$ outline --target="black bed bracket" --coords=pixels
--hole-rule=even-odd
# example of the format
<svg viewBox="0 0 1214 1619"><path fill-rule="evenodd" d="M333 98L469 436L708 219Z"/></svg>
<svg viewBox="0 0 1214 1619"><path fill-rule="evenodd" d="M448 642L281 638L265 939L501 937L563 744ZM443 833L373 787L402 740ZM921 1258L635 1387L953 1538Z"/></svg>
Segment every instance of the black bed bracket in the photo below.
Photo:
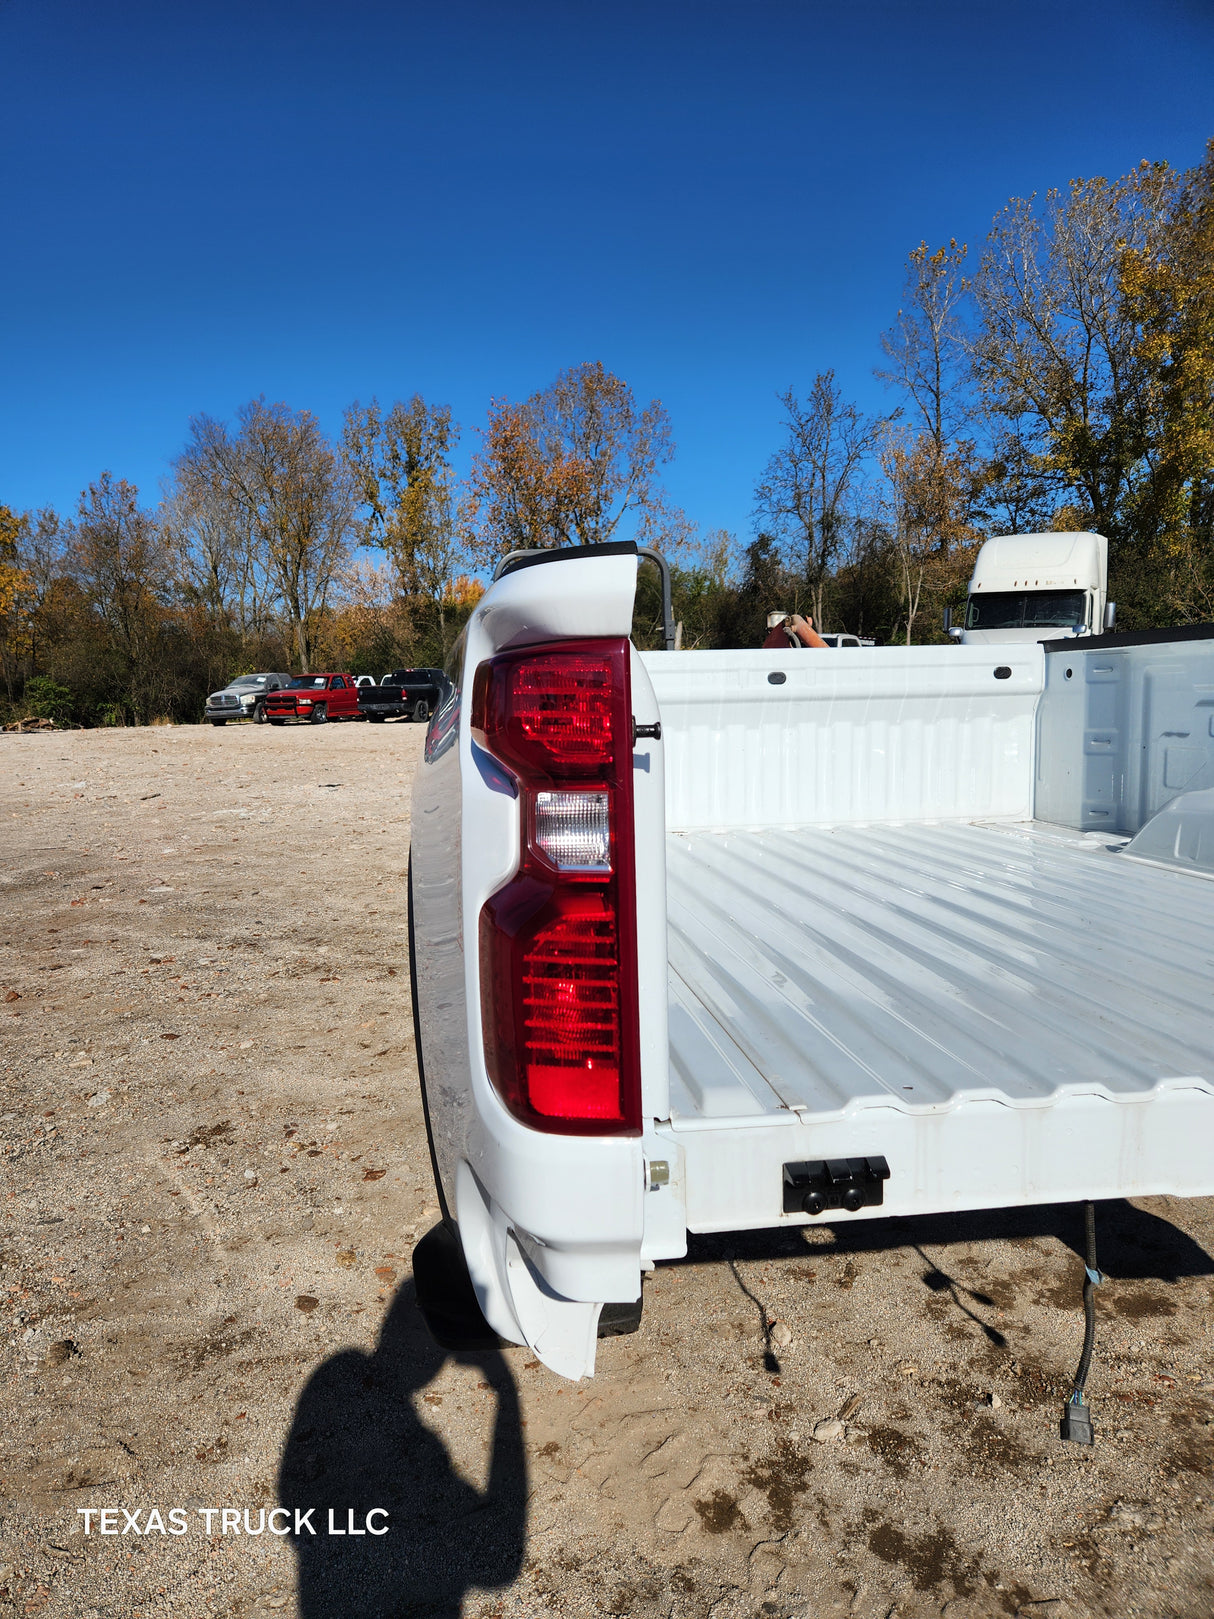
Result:
<svg viewBox="0 0 1214 1619"><path fill-rule="evenodd" d="M786 1214L818 1215L829 1209L842 1209L849 1212L883 1205L883 1184L891 1173L885 1156L786 1163L783 1167L783 1209Z"/></svg>

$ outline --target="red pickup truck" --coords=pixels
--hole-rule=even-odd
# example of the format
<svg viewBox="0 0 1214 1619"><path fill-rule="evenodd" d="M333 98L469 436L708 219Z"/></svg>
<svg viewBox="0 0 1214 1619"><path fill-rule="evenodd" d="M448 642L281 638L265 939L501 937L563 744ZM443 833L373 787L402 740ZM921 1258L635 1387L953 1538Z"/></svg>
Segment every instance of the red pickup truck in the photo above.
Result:
<svg viewBox="0 0 1214 1619"><path fill-rule="evenodd" d="M360 719L356 687L353 677L346 673L317 673L294 676L287 686L268 695L264 704L265 715L270 724L281 725L291 719L319 724L338 719Z"/></svg>

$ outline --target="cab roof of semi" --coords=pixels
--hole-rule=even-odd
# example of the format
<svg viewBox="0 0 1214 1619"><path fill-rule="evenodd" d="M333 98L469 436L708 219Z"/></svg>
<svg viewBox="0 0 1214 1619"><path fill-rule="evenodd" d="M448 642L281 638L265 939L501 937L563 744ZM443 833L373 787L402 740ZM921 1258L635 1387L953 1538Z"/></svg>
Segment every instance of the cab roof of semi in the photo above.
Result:
<svg viewBox="0 0 1214 1619"><path fill-rule="evenodd" d="M979 551L970 585L970 591L1019 589L1096 588L1102 586L1107 560L1107 539L1099 534L1083 531L994 536L985 542Z"/></svg>

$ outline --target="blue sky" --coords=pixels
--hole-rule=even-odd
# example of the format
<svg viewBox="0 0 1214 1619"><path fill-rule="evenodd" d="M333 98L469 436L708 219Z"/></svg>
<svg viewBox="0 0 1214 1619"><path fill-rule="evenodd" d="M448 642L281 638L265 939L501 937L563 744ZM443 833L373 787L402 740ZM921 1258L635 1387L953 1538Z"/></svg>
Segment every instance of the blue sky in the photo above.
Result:
<svg viewBox="0 0 1214 1619"><path fill-rule="evenodd" d="M1121 174L1144 156L1190 166L1214 131L1214 7L1206 0L824 4L781 0L420 4L371 0L202 0L190 7L138 0L0 0L0 501L71 511L81 487L107 467L154 498L193 412L227 416L257 393L315 411L332 432L349 400L422 394L451 405L470 448L491 396L523 397L568 365L595 358L669 409L678 450L666 486L698 524L749 533L753 486L779 436L776 392L834 366L846 391L871 410L887 402L871 371L897 306L908 249L955 236L977 246L1002 202L1089 173Z"/></svg>

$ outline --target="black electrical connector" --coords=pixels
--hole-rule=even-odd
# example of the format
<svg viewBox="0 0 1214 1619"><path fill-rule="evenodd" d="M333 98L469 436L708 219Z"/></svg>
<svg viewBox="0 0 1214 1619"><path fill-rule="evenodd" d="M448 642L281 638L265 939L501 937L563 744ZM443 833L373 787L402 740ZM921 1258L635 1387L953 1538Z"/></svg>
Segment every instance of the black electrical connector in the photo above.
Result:
<svg viewBox="0 0 1214 1619"><path fill-rule="evenodd" d="M1061 1439L1090 1446L1094 1444L1094 1433L1091 1415L1088 1406L1081 1401L1073 1398L1064 1408L1064 1412L1060 1426Z"/></svg>
<svg viewBox="0 0 1214 1619"><path fill-rule="evenodd" d="M1090 1369L1095 1339L1094 1289L1103 1278L1097 1267L1095 1236L1095 1212L1093 1202L1087 1201L1084 1205L1085 1251L1085 1275L1083 1289L1085 1328L1083 1347L1072 1394L1065 1407L1060 1426L1060 1435L1063 1440L1090 1446L1094 1444L1094 1422L1089 1408L1084 1400L1085 1385Z"/></svg>

